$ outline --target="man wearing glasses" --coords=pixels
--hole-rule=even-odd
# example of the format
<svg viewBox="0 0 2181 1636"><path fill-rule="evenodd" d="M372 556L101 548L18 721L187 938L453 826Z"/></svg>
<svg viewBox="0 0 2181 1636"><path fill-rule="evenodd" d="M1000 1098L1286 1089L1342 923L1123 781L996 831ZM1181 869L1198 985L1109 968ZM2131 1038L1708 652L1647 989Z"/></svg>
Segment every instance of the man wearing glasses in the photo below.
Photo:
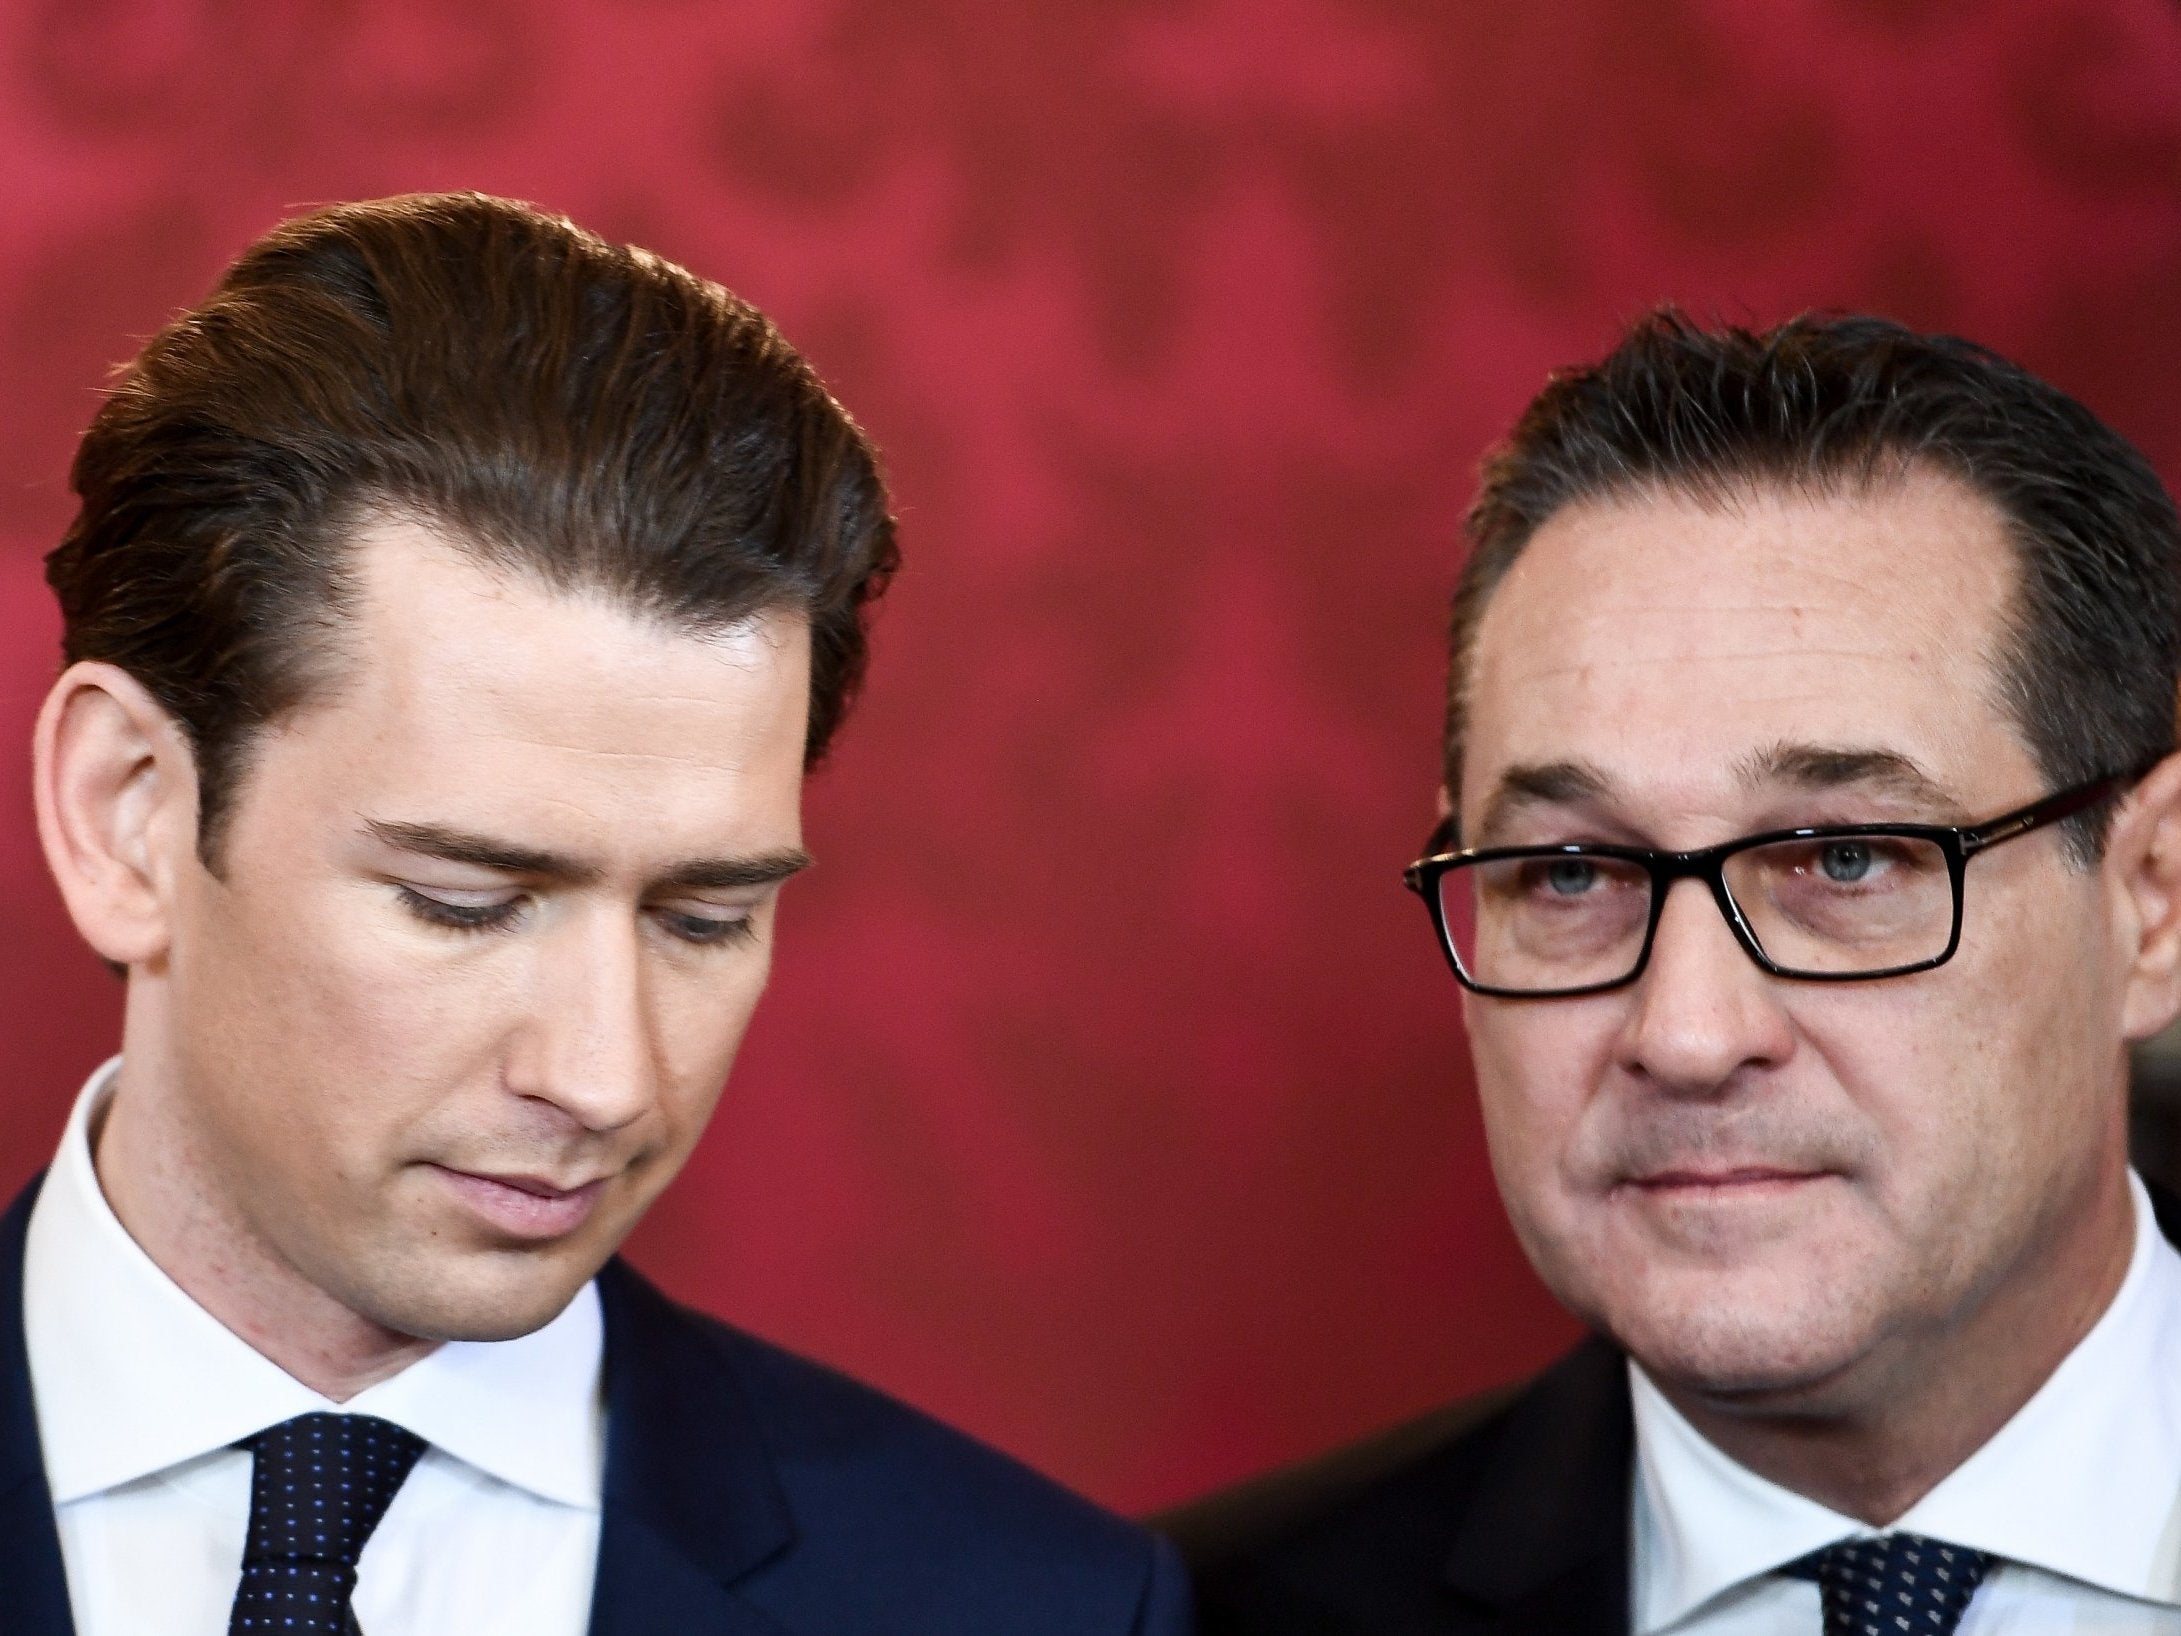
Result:
<svg viewBox="0 0 2181 1636"><path fill-rule="evenodd" d="M1495 1170L1512 1221L1542 1277L1598 1334L1537 1380L1212 1502L1173 1523L1196 1558L1209 1633L1636 1632L1641 1636L2181 1630L2181 1214L2129 1170L2126 1050L2181 1011L2181 758L2174 757L2181 540L2172 503L2141 456L2068 397L1979 348L1867 318L1801 319L1766 334L1700 329L1669 312L1642 321L1603 363L1556 377L1486 464L1455 608L1444 823L1409 872L1459 984Z"/></svg>

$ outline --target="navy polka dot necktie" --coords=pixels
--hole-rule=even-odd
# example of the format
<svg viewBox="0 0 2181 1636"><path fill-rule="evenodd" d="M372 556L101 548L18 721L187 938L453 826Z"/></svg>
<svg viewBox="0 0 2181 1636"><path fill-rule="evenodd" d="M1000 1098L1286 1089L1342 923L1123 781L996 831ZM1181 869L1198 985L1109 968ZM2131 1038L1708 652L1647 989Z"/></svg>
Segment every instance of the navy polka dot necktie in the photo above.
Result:
<svg viewBox="0 0 2181 1636"><path fill-rule="evenodd" d="M1822 1596L1824 1636L1952 1636L1994 1560L1989 1554L1914 1534L1897 1532L1874 1537L1845 1540L1791 1563L1780 1572L1817 1581Z"/></svg>
<svg viewBox="0 0 2181 1636"><path fill-rule="evenodd" d="M282 1422L245 1441L254 1454L251 1512L239 1586L230 1617L230 1636L279 1632L283 1636L343 1636L356 1630L350 1602L364 1545L427 1445L405 1429L375 1417L317 1412Z"/></svg>

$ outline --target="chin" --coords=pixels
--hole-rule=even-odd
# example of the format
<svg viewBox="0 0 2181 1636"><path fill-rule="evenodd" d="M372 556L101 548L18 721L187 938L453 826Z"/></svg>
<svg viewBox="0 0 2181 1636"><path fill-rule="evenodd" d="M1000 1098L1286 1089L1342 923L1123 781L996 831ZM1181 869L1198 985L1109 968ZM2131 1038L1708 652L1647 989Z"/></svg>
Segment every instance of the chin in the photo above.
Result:
<svg viewBox="0 0 2181 1636"><path fill-rule="evenodd" d="M1735 1280L1715 1277L1641 1291L1643 1298L1607 1303L1598 1321L1655 1378L1715 1398L1756 1398L1812 1405L1868 1350L1870 1337L1853 1301L1837 1293L1817 1297L1804 1290L1739 1289Z"/></svg>
<svg viewBox="0 0 2181 1636"><path fill-rule="evenodd" d="M558 1317L598 1268L588 1257L580 1262L530 1253L511 1256L503 1253L445 1258L457 1264L405 1270L404 1277L386 1280L383 1287L362 1290L349 1306L394 1333L435 1341L505 1341L533 1333Z"/></svg>

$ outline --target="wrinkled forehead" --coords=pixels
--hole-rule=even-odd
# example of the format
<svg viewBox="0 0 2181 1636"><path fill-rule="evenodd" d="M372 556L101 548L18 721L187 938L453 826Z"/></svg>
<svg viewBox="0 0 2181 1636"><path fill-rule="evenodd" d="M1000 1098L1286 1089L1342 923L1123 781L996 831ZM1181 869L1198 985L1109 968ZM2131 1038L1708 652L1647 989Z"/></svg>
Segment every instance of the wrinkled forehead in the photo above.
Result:
<svg viewBox="0 0 2181 1636"><path fill-rule="evenodd" d="M1479 624L1470 662L1461 801L1464 834L1474 838L1485 807L1522 768L1585 767L1616 793L1659 812L1737 813L1764 799L1768 767L1787 781L1833 751L1869 756L1871 767L1912 768L1937 792L1973 807L1991 788L2011 797L2032 762L1997 692L1995 663L2014 594L2016 568L2000 517L1987 501L1953 480L1922 472L1867 489L1817 495L1765 488L1723 502L1661 492L1572 507L1547 520L1502 582Z"/></svg>

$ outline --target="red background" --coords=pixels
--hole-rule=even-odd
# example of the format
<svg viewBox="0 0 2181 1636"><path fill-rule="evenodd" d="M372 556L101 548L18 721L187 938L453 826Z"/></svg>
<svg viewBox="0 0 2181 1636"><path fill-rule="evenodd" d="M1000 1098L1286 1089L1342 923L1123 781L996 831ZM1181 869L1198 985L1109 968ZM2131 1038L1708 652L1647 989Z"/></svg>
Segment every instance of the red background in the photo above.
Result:
<svg viewBox="0 0 2181 1636"><path fill-rule="evenodd" d="M67 930L33 848L22 745L56 650L38 561L69 515L64 466L105 371L290 207L415 188L476 187L533 199L678 258L755 298L804 346L889 453L910 562L883 616L869 701L809 798L820 872L794 890L776 984L705 1147L635 1241L636 1256L679 1293L896 1389L1120 1506L1154 1505L1533 1367L1569 1334L1502 1226L1471 1104L1453 989L1396 874L1429 827L1444 599L1475 458L1554 365L1597 352L1623 319L1661 298L1760 321L1809 305L1861 306L1985 339L2077 392L2181 477L2181 13L2160 0L1161 0L826 0L708 5L670 0L6 0L0 18L0 1185L42 1163L74 1087L114 1040L117 992Z"/></svg>

